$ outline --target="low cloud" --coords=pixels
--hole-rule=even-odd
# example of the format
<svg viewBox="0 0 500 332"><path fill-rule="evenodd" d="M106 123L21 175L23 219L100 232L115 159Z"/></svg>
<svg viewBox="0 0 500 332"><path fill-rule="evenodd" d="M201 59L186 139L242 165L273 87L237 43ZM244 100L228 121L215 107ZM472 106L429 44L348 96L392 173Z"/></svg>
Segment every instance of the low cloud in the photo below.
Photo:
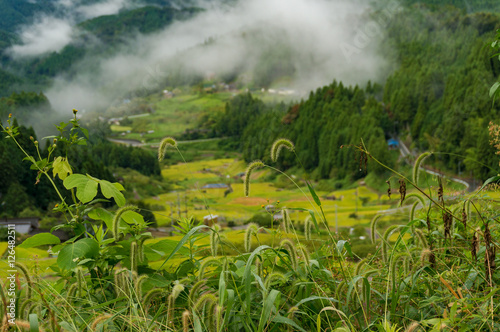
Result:
<svg viewBox="0 0 500 332"><path fill-rule="evenodd" d="M23 27L19 33L22 44L13 46L7 51L14 56L35 56L49 52L58 51L71 42L73 34L72 24L66 20L59 19L52 17L43 17L36 20L34 24L30 26Z"/></svg>
<svg viewBox="0 0 500 332"><path fill-rule="evenodd" d="M365 84L368 80L377 81L384 77L387 62L379 52L380 43L384 36L384 27L398 8L395 1L390 7L380 9L384 14L381 20L372 19L373 9L369 0L348 1L337 0L241 0L232 5L217 6L221 2L202 3L207 10L189 20L175 23L164 30L152 35L138 35L133 38L114 55L101 59L84 60L78 75L70 77L59 76L47 94L55 109L66 112L74 108L90 110L101 109L120 100L129 91L141 89L162 88L168 78L182 70L202 76L212 73L220 77L225 75L238 73L240 77L246 76L250 77L276 70L283 70L291 73L284 84L288 87L307 93L336 79L348 84ZM92 62L93 67L92 74L85 67L85 62Z"/></svg>
<svg viewBox="0 0 500 332"><path fill-rule="evenodd" d="M89 5L81 4L80 1L64 0L60 0L55 3L55 12L51 15L44 15L35 17L34 23L22 26L18 34L22 44L14 45L7 50L7 54L13 57L30 57L42 55L49 52L59 51L72 42L77 35L78 37L78 30L74 27L78 22L104 15L111 15L116 14L124 8L131 7L132 0L109 0L103 1Z"/></svg>
<svg viewBox="0 0 500 332"><path fill-rule="evenodd" d="M131 5L129 0L108 0L108 1L96 3L95 4L87 5L80 6L76 8L76 12L80 15L85 19L89 19L97 17L104 15L112 15L116 14L121 10Z"/></svg>

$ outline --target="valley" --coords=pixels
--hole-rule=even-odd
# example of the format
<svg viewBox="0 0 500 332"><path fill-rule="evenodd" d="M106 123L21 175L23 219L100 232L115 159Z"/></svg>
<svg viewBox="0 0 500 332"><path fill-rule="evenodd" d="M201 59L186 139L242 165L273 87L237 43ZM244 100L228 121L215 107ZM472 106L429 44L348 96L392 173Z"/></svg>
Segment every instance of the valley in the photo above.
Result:
<svg viewBox="0 0 500 332"><path fill-rule="evenodd" d="M500 6L497 0L405 0L399 1L281 0L0 0L0 205L0 331L60 332L245 331L419 332L430 331L500 331L499 179L500 131Z"/></svg>

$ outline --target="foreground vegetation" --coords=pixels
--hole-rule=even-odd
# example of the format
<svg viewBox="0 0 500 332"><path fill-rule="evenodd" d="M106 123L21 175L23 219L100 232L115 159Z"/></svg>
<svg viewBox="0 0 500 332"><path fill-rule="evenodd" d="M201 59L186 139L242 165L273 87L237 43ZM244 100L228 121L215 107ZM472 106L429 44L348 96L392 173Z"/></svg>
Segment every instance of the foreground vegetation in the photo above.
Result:
<svg viewBox="0 0 500 332"><path fill-rule="evenodd" d="M450 201L445 199L446 189L440 180L437 187L424 191L418 186L421 166L429 154L424 154L416 160L411 177L393 171L393 177L399 181L399 203L411 203L407 222L382 228L383 215L374 216L370 225L370 236L377 249L361 261L353 252L351 242L340 234L332 232L321 201L309 182L289 177L291 184L303 188L307 207L288 206L269 213L270 225L262 227L252 223L241 234L223 231L218 223L211 225L199 224L191 218L181 218L174 223L178 237L152 240L145 221L135 206L127 205L120 184L73 172L69 160L52 154L56 147L52 146L46 158L25 153L40 177L46 177L51 183L62 180L64 187L72 192L72 197L63 197L56 185L52 186L61 200L56 209L65 214L67 222L59 227L71 228L76 236L65 243L48 233L33 236L17 247L22 250L52 245L51 252L58 254L49 280L40 273L47 265L42 257L29 268L19 261L15 264L22 281L16 292L17 329L61 331L233 331L332 330L337 331L458 330L463 331L498 330L498 273L496 269L497 203L484 194L485 186L498 180L493 178L473 194ZM262 170L282 172L269 165L256 160L247 167L242 193L252 198L255 183L252 175ZM69 125L70 135L63 131L55 140L69 147L85 139L84 132L75 116ZM275 163L280 155L296 153L292 141L280 139L272 146L270 162ZM169 150L179 151L175 139L165 138L158 149L161 160ZM11 141L17 142L19 128L9 119L9 126L2 128ZM101 207L97 193L120 207L113 213ZM295 211L304 211L308 216L301 227L290 218ZM362 144L356 148L358 153L380 163ZM6 309L9 296L2 290L1 303ZM8 329L8 322L5 315L2 329ZM272 218L277 213L283 214L281 219ZM37 152L37 142L31 142Z"/></svg>

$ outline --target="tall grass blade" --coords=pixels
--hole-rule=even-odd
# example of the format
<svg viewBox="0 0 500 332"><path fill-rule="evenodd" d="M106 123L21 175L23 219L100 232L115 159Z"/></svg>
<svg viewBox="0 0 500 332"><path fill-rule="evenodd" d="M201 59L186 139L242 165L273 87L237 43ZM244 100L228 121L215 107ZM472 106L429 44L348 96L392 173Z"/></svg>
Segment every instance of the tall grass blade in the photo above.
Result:
<svg viewBox="0 0 500 332"><path fill-rule="evenodd" d="M252 264L254 260L256 255L263 250L272 249L272 248L266 245L262 245L255 249L250 256L247 261L245 270L244 271L242 279L242 283L244 286L245 293L246 299L246 312L248 316L250 316L251 298L251 286Z"/></svg>
<svg viewBox="0 0 500 332"><path fill-rule="evenodd" d="M278 290L271 290L268 296L267 297L264 301L259 323L258 332L262 332L267 324L270 315L277 297L281 294Z"/></svg>
<svg viewBox="0 0 500 332"><path fill-rule="evenodd" d="M306 183L311 194L311 195L315 202L319 207L321 206L321 202L318 196L313 188L307 180Z"/></svg>
<svg viewBox="0 0 500 332"><path fill-rule="evenodd" d="M280 323L289 325L293 327L296 331L306 332L306 331L292 320L288 318L284 317L280 315L275 315L277 316L273 317L272 322L276 323Z"/></svg>
<svg viewBox="0 0 500 332"><path fill-rule="evenodd" d="M219 280L219 304L222 308L225 301L226 291L225 272L226 271L222 270Z"/></svg>
<svg viewBox="0 0 500 332"><path fill-rule="evenodd" d="M208 226L204 225L199 225L201 226L197 226L192 229L182 238L174 249L166 259L160 266L156 271L160 271L163 266L178 252L189 239L191 236L199 230L203 228L209 228Z"/></svg>
<svg viewBox="0 0 500 332"><path fill-rule="evenodd" d="M295 306L298 307L303 304L310 301L319 300L325 300L331 302L338 302L336 303L340 302L334 298L325 297L315 296L310 296L310 297L303 299L296 304Z"/></svg>
<svg viewBox="0 0 500 332"><path fill-rule="evenodd" d="M37 314L29 314L29 320L30 328L30 332L39 332L39 327L38 318Z"/></svg>
<svg viewBox="0 0 500 332"><path fill-rule="evenodd" d="M224 313L224 317L223 324L220 326L223 327L228 326L228 323L232 315L233 306L235 301L234 290L230 289L229 289L226 291L227 295L227 303L226 308L227 308Z"/></svg>
<svg viewBox="0 0 500 332"><path fill-rule="evenodd" d="M198 316L194 311L193 313L194 331L197 332L203 332L202 325Z"/></svg>

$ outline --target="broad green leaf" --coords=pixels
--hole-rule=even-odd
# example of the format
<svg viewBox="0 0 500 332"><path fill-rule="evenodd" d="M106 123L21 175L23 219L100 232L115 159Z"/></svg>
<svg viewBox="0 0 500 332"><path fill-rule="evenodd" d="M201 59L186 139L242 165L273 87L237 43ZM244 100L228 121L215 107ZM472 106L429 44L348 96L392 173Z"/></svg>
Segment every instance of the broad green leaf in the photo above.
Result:
<svg viewBox="0 0 500 332"><path fill-rule="evenodd" d="M131 224L138 225L146 226L143 216L138 213L134 211L124 211L126 212L122 213L121 217L127 224Z"/></svg>
<svg viewBox="0 0 500 332"><path fill-rule="evenodd" d="M66 189L76 188L77 190L76 197L83 203L87 203L91 201L97 194L98 182L93 179L81 174L72 174L66 178L63 182Z"/></svg>
<svg viewBox="0 0 500 332"><path fill-rule="evenodd" d="M82 127L79 127L80 129L88 140L89 137L89 134L87 129Z"/></svg>
<svg viewBox="0 0 500 332"><path fill-rule="evenodd" d="M51 251L53 254L57 254L64 246L60 244L58 245L54 245L56 246L52 247Z"/></svg>
<svg viewBox="0 0 500 332"><path fill-rule="evenodd" d="M65 180L67 176L73 174L71 167L69 163L66 158L59 156L54 160L53 165L53 177L55 178L57 174L61 180Z"/></svg>
<svg viewBox="0 0 500 332"><path fill-rule="evenodd" d="M60 252L57 259L57 263L60 268L64 270L69 270L74 268L78 265L78 261L87 258L95 258L99 251L99 247L98 243L94 240L89 238L84 238L72 244L65 246Z"/></svg>
<svg viewBox="0 0 500 332"><path fill-rule="evenodd" d="M468 290L472 289L474 283L476 279L479 274L478 272L470 272L465 282L464 283L464 287Z"/></svg>
<svg viewBox="0 0 500 332"><path fill-rule="evenodd" d="M350 243L344 240L339 240L337 243L337 251L339 255L342 255L342 252L344 248L345 248L347 252L351 257L352 255L352 253Z"/></svg>
<svg viewBox="0 0 500 332"><path fill-rule="evenodd" d="M17 247L21 248L25 248L26 249L43 245L51 245L58 244L60 243L60 239L54 235L49 233L40 233L26 239L24 242Z"/></svg>
<svg viewBox="0 0 500 332"><path fill-rule="evenodd" d="M108 181L104 180L99 180L99 182L102 194L108 199L112 197L115 201L117 205L121 207L121 206L125 205L125 198L123 194L119 191L125 190L121 184L117 183L112 183Z"/></svg>
<svg viewBox="0 0 500 332"><path fill-rule="evenodd" d="M88 213L88 217L89 217L94 220L99 220L104 221L105 224L108 229L112 229L113 218L113 214L106 210L102 208L94 208Z"/></svg>

